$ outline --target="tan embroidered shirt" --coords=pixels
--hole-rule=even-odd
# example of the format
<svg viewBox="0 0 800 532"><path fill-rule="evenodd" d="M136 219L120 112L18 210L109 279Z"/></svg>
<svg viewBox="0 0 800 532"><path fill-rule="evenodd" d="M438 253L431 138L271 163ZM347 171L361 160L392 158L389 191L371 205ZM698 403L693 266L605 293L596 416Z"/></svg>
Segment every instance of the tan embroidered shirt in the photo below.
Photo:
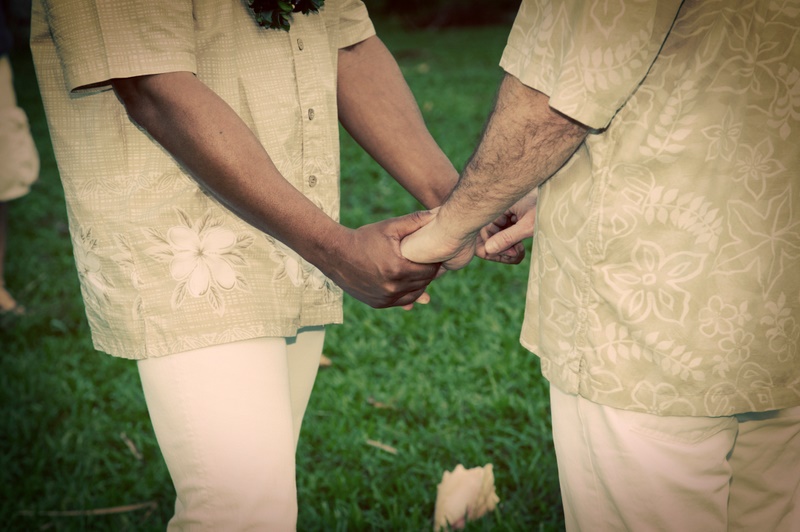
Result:
<svg viewBox="0 0 800 532"><path fill-rule="evenodd" d="M542 187L522 343L541 357L543 373L557 387L606 405L664 415L727 415L738 412L768 410L800 404L800 34L800 1L720 0L626 0L617 2L524 0L500 64L526 84L550 96L552 107L595 129L567 166Z"/></svg>
<svg viewBox="0 0 800 532"><path fill-rule="evenodd" d="M76 263L95 347L114 355L139 359L258 336L292 336L299 327L341 322L341 290L291 250L240 220L201 190L169 155L132 123L108 83L111 78L191 70L234 109L258 137L285 178L336 220L339 215L339 154L336 85L337 51L375 34L364 5L358 0L328 0L319 14L295 15L289 33L259 27L243 0L139 1L34 0L31 43L52 139L65 192Z"/></svg>

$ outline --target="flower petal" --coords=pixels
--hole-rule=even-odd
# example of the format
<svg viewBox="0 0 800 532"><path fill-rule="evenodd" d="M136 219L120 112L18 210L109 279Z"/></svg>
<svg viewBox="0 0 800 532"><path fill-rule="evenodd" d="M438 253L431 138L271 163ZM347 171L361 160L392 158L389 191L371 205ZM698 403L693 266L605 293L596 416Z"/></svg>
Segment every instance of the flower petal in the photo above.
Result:
<svg viewBox="0 0 800 532"><path fill-rule="evenodd" d="M224 228L217 227L207 231L202 236L202 242L203 248L206 253L220 253L225 251L234 247L236 243L236 235L231 231Z"/></svg>
<svg viewBox="0 0 800 532"><path fill-rule="evenodd" d="M167 233L167 238L173 248L179 251L192 251L196 252L200 247L200 240L196 232L189 228L181 226L174 226L169 229Z"/></svg>
<svg viewBox="0 0 800 532"><path fill-rule="evenodd" d="M211 276L210 271L204 260L199 260L196 267L189 278L187 286L189 292L192 296L197 297L203 296L209 288L211 280Z"/></svg>
<svg viewBox="0 0 800 532"><path fill-rule="evenodd" d="M236 273L233 267L224 259L214 256L207 256L204 261L210 273L211 278L222 288L228 290L234 287L236 283Z"/></svg>
<svg viewBox="0 0 800 532"><path fill-rule="evenodd" d="M170 262L170 272L173 278L174 279L179 281L184 280L191 275L197 266L199 261L195 253L194 253L184 251L174 255L174 256Z"/></svg>

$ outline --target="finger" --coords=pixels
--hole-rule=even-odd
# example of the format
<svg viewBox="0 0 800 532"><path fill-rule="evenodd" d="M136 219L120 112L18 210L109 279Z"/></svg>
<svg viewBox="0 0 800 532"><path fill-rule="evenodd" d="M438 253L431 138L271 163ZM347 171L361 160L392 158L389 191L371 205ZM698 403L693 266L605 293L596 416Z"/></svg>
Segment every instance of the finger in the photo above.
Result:
<svg viewBox="0 0 800 532"><path fill-rule="evenodd" d="M415 304L427 305L430 301L431 298L427 291L423 293L415 302L410 304L404 305L400 308L407 311L412 310Z"/></svg>
<svg viewBox="0 0 800 532"><path fill-rule="evenodd" d="M498 255L500 262L507 264L519 264L524 260L525 256L525 246L521 243L517 243L506 251L502 252Z"/></svg>
<svg viewBox="0 0 800 532"><path fill-rule="evenodd" d="M397 239L401 240L410 234L416 231L431 221L435 217L435 213L431 211L416 211L403 216L394 218L387 220L391 225Z"/></svg>
<svg viewBox="0 0 800 532"><path fill-rule="evenodd" d="M409 310L425 292L424 288L411 292L404 295L395 300L394 302L387 305L387 307L399 306L403 308L410 307L405 310Z"/></svg>
<svg viewBox="0 0 800 532"><path fill-rule="evenodd" d="M499 232L491 237L485 242L484 247L488 254L497 254L505 251L526 238L531 236L527 228L521 224L515 224Z"/></svg>
<svg viewBox="0 0 800 532"><path fill-rule="evenodd" d="M517 243L510 248L499 253L489 254L484 252L478 256L485 260L507 264L520 264L524 259L526 254L524 245L521 243Z"/></svg>

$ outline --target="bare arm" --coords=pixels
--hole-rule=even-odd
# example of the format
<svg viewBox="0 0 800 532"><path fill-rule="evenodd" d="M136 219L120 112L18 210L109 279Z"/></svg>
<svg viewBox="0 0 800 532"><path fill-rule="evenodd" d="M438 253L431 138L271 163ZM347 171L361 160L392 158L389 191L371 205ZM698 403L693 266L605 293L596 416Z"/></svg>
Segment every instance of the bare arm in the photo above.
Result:
<svg viewBox="0 0 800 532"><path fill-rule="evenodd" d="M548 96L524 85L515 76L507 75L501 84L496 103L479 145L464 171L455 189L432 222L404 241L402 245L403 254L409 259L422 262L437 262L450 261L449 267L460 267L466 264L474 253L475 237L482 228L502 215L512 206L554 174L572 155L585 138L588 128L570 119L550 108Z"/></svg>
<svg viewBox="0 0 800 532"><path fill-rule="evenodd" d="M436 272L434 265L422 268L402 259L399 253L399 240L425 222L424 216L407 217L352 230L337 224L283 178L258 140L230 107L190 72L174 72L164 74L112 80L112 84L132 119L143 128L170 153L205 187L236 214L257 228L274 236L296 251L357 299L376 307L413 303Z"/></svg>
<svg viewBox="0 0 800 532"><path fill-rule="evenodd" d="M405 188L424 205L429 208L440 205L455 185L459 174L429 133L417 104L397 64L389 51L376 36L339 51L338 102L340 121L355 140Z"/></svg>

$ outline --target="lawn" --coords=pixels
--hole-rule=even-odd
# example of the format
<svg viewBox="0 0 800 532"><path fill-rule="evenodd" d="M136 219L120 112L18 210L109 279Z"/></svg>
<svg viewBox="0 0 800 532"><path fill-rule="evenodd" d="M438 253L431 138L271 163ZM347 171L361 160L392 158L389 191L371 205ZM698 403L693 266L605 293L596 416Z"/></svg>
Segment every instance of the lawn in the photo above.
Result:
<svg viewBox="0 0 800 532"><path fill-rule="evenodd" d="M334 365L321 370L305 421L298 452L299 530L429 530L441 474L461 463L468 467L493 463L500 504L494 513L468 525L467 530L561 530L563 525L551 437L547 393L536 358L518 344L529 258L519 267L473 261L467 269L445 276L431 288L432 304L406 312L399 309L376 311L348 298L345 303L346 324L329 328L325 352ZM0 317L0 530L163 530L172 510L174 492L149 423L134 363L99 354L92 348L71 253L63 197L28 54L18 49L12 57L20 101L29 114L42 158L41 178L30 195L12 203L6 284L29 309L26 317ZM410 32L389 23L376 23L380 34L396 56L422 108L429 128L458 168L463 165L478 137L502 73L497 65L509 28L496 27ZM352 227L418 209L415 202L348 138L343 136L342 171L343 200L342 223ZM367 442L379 442L396 450L391 452Z"/></svg>

